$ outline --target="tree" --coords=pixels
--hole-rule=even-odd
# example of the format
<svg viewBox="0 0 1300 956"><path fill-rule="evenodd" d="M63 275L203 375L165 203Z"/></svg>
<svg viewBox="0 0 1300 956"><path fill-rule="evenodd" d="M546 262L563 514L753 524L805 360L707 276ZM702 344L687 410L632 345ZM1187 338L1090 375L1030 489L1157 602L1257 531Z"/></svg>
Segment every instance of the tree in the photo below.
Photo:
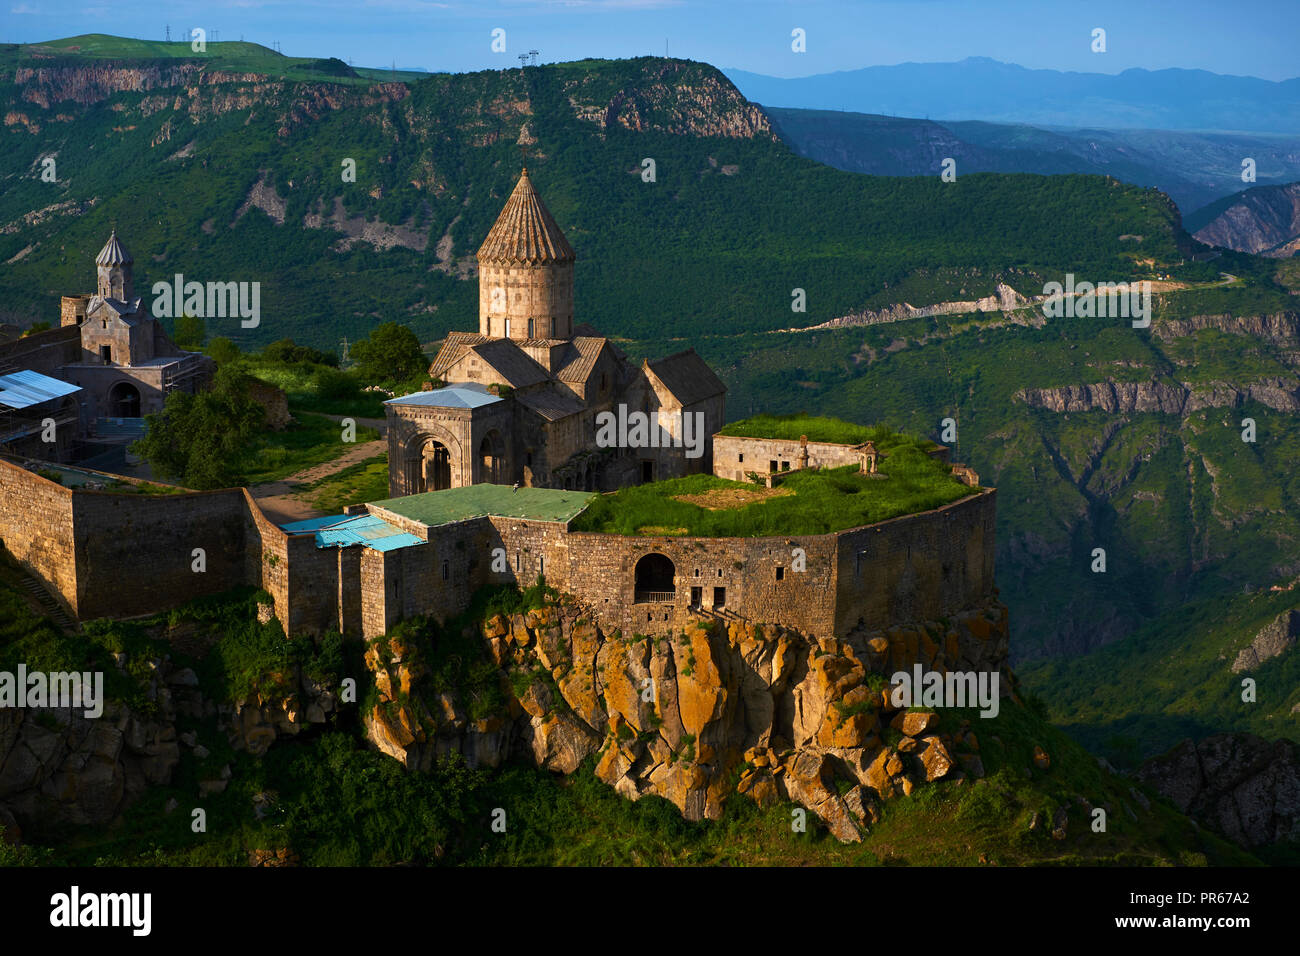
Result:
<svg viewBox="0 0 1300 956"><path fill-rule="evenodd" d="M429 363L415 334L409 327L390 321L378 325L368 337L355 343L350 353L356 364L356 373L365 384L389 386L410 382L426 374Z"/></svg>
<svg viewBox="0 0 1300 956"><path fill-rule="evenodd" d="M230 339L225 337L215 337L209 341L206 351L209 357L220 365L235 361L241 356L241 352L237 345Z"/></svg>
<svg viewBox="0 0 1300 956"><path fill-rule="evenodd" d="M287 364L305 363L337 367L339 363L337 355L323 352L311 347L298 345L289 337L269 344L263 349L262 357L269 361Z"/></svg>
<svg viewBox="0 0 1300 956"><path fill-rule="evenodd" d="M185 314L176 319L173 332L173 340L178 347L187 350L197 350L202 346L206 336L206 326L203 319Z"/></svg>
<svg viewBox="0 0 1300 956"><path fill-rule="evenodd" d="M132 445L132 451L148 461L160 477L176 480L196 491L241 486L256 434L266 418L264 409L249 397L249 376L230 365L220 366L209 389L196 394L175 391L168 395L162 412L146 416L146 436Z"/></svg>

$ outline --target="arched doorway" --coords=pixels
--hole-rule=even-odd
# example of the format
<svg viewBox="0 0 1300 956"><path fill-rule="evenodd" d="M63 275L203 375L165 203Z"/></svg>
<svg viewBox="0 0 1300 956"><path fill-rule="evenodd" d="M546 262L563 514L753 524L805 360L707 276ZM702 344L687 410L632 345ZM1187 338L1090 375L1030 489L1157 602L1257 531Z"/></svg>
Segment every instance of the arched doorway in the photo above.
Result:
<svg viewBox="0 0 1300 956"><path fill-rule="evenodd" d="M480 443L479 452L479 481L497 484L502 483L504 474L503 442L500 433L494 429L486 434Z"/></svg>
<svg viewBox="0 0 1300 956"><path fill-rule="evenodd" d="M141 418L141 399L139 391L135 386L127 382L117 382L110 390L108 394L108 417L117 418Z"/></svg>
<svg viewBox="0 0 1300 956"><path fill-rule="evenodd" d="M648 553L638 560L634 572L634 603L663 602L671 602L675 600L675 566L669 558L659 553Z"/></svg>
<svg viewBox="0 0 1300 956"><path fill-rule="evenodd" d="M419 492L443 490L451 487L451 462L449 449L440 442L431 439L425 442L422 451L422 467Z"/></svg>

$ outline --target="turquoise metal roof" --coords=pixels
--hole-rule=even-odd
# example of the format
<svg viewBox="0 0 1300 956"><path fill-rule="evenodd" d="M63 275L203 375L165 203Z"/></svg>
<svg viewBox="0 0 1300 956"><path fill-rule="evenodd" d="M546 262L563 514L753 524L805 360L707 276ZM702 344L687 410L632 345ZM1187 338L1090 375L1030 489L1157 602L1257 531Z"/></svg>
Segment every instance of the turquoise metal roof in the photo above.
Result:
<svg viewBox="0 0 1300 956"><path fill-rule="evenodd" d="M13 409L22 409L71 394L81 390L78 386L31 371L25 370L0 376L0 405Z"/></svg>
<svg viewBox="0 0 1300 956"><path fill-rule="evenodd" d="M426 406L424 407L476 408L502 401L500 397L489 393L484 387L469 382L429 391L424 391L388 400L383 404Z"/></svg>
<svg viewBox="0 0 1300 956"><path fill-rule="evenodd" d="M291 533L304 533L318 530L347 520L348 516L344 514L339 514L289 523L280 526L285 531Z"/></svg>
<svg viewBox="0 0 1300 956"><path fill-rule="evenodd" d="M322 548L362 545L381 552L385 552L425 543L421 538L401 530L376 516L366 514L351 517L340 515L295 522L280 526L288 533L314 533L316 546Z"/></svg>

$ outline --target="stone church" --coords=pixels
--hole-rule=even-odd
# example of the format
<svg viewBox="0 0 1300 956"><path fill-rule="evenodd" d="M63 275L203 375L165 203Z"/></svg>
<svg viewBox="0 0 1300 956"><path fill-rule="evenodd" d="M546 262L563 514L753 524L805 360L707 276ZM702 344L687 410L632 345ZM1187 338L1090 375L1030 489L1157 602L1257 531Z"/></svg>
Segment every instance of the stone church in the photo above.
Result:
<svg viewBox="0 0 1300 956"><path fill-rule="evenodd" d="M587 490L612 490L631 484L712 470L711 438L724 423L726 387L693 349L638 365L592 327L574 323L574 250L533 187L526 168L477 254L479 285L479 328L476 333L451 331L431 365L426 390L387 401L391 497L484 483ZM616 415L639 412L650 421L650 440L618 447L597 447L598 417L603 411ZM691 458L683 446L685 417L698 424L704 453Z"/></svg>
<svg viewBox="0 0 1300 956"><path fill-rule="evenodd" d="M161 410L167 393L176 390L196 392L214 371L210 358L177 348L133 287L133 259L114 232L96 258L97 293L61 297L61 327L79 327L81 352L78 360L61 368L60 377L81 387L88 419L136 419Z"/></svg>
<svg viewBox="0 0 1300 956"><path fill-rule="evenodd" d="M205 355L179 350L133 288L133 258L113 231L95 260L97 279L96 292L62 297L59 326L0 344L0 451L60 461L69 460L86 441L123 440L142 433L144 416L161 410L167 394L176 389L194 393L203 387L216 369ZM43 434L43 423L51 419L57 424L57 440L51 443Z"/></svg>

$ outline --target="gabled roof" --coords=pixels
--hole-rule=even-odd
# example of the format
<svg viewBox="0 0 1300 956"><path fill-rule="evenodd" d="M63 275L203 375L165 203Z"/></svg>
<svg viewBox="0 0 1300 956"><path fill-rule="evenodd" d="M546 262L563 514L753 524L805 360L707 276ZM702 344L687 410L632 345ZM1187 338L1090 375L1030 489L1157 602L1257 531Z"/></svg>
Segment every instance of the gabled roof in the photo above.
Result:
<svg viewBox="0 0 1300 956"><path fill-rule="evenodd" d="M427 407L462 408L476 408L502 401L500 397L490 393L482 386L470 382L434 390L418 392L408 395L387 400L384 405L411 405Z"/></svg>
<svg viewBox="0 0 1300 956"><path fill-rule="evenodd" d="M516 402L548 421L557 421L585 411L585 405L574 397L557 392L552 389L543 389L516 396Z"/></svg>
<svg viewBox="0 0 1300 956"><path fill-rule="evenodd" d="M87 315L92 315L98 312L101 306L105 306L111 310L121 319L129 325L135 325L145 317L139 313L141 301L138 296L128 303L116 299L95 295L87 306Z"/></svg>
<svg viewBox="0 0 1300 956"><path fill-rule="evenodd" d="M559 380L567 382L585 382L592 372L601 353L607 345L607 340L602 337L583 337L571 339L572 348L565 351L560 364L554 372Z"/></svg>
<svg viewBox="0 0 1300 956"><path fill-rule="evenodd" d="M692 348L653 362L647 362L647 366L677 400L685 407L726 392L726 387L709 366Z"/></svg>
<svg viewBox="0 0 1300 956"><path fill-rule="evenodd" d="M516 186L477 254L477 261L532 264L546 262L574 262L575 253L549 211L534 190L525 167Z"/></svg>
<svg viewBox="0 0 1300 956"><path fill-rule="evenodd" d="M0 376L0 406L12 409L23 409L72 394L81 390L78 386L28 370L24 370Z"/></svg>
<svg viewBox="0 0 1300 956"><path fill-rule="evenodd" d="M429 369L429 375L434 378L444 378L444 373L458 362L468 347L488 341L489 337L480 333L473 333L454 331L449 332L443 345L440 349Z"/></svg>
<svg viewBox="0 0 1300 956"><path fill-rule="evenodd" d="M520 348L514 341L507 339L492 339L479 344L470 346L468 350L476 355L504 379L503 383L517 389L525 388L550 379L545 369Z"/></svg>
<svg viewBox="0 0 1300 956"><path fill-rule="evenodd" d="M116 237L116 233L114 228L106 244L97 256L95 261L97 266L107 266L131 264L133 260L130 254Z"/></svg>

